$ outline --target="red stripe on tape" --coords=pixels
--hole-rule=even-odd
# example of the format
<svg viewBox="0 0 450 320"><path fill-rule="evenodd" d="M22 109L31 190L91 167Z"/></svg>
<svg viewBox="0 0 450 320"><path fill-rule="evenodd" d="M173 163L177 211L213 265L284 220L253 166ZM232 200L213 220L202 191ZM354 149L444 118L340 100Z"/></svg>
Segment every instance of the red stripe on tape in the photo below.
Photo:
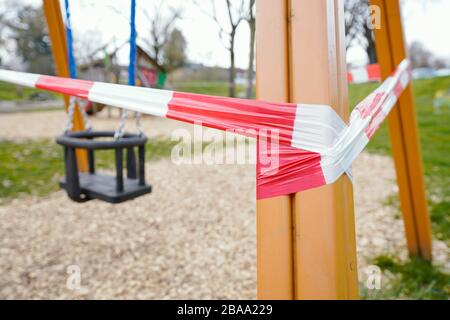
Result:
<svg viewBox="0 0 450 320"><path fill-rule="evenodd" d="M371 115L374 110L378 105L381 100L386 94L387 93L381 92L376 92L371 94L367 97L359 104L355 107L359 112L362 119L364 119L368 116Z"/></svg>
<svg viewBox="0 0 450 320"><path fill-rule="evenodd" d="M258 136L257 187L257 198L262 199L296 192L326 184L321 165L321 154L302 150L291 146L294 123L298 105L290 103L270 103L253 100L218 97L204 95L175 92L173 97L168 104L167 118L188 122L201 122L203 126L224 130L230 130L250 136Z"/></svg>
<svg viewBox="0 0 450 320"><path fill-rule="evenodd" d="M397 82L394 88L394 93L397 98L399 98L402 93L403 93L404 89L404 88L401 82L399 82L401 81Z"/></svg>
<svg viewBox="0 0 450 320"><path fill-rule="evenodd" d="M374 114L368 126L365 130L365 133L369 140L373 137L374 134L380 126L382 122L383 122L387 115L385 114L381 108L380 108L375 115Z"/></svg>
<svg viewBox="0 0 450 320"><path fill-rule="evenodd" d="M290 194L325 185L326 183L321 166L321 156L320 154L295 148L290 146L277 144L268 144L259 142L257 156L257 199L261 199Z"/></svg>
<svg viewBox="0 0 450 320"><path fill-rule="evenodd" d="M255 100L220 97L197 94L174 92L173 98L168 102L168 113L165 117L191 123L198 122L205 126L223 130L256 131L256 135L260 136L262 132L269 130L278 130L280 143L291 145L292 136L297 106L298 105L290 103L277 103L263 102ZM246 134L250 136L255 136L252 134Z"/></svg>
<svg viewBox="0 0 450 320"><path fill-rule="evenodd" d="M367 66L367 70L369 78L369 80L373 81L377 81L381 80L381 74L380 65L378 64L372 64Z"/></svg>
<svg viewBox="0 0 450 320"><path fill-rule="evenodd" d="M94 83L93 81L82 80L76 79L63 78L50 76L40 76L35 86L37 88L44 89L68 95L76 96L80 98L87 99L90 90Z"/></svg>

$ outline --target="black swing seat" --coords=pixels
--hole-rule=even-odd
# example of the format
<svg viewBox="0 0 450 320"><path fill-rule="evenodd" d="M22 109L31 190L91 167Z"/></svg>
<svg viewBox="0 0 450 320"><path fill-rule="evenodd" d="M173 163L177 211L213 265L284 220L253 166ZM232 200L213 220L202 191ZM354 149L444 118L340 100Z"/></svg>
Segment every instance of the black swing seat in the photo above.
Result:
<svg viewBox="0 0 450 320"><path fill-rule="evenodd" d="M64 147L65 168L66 176L60 182L60 186L65 189L70 199L79 202L83 202L94 199L97 199L111 203L118 203L133 199L137 197L151 192L151 186L145 183L145 145L147 141L147 137L143 135L125 133L120 139L113 139L115 133L112 131L80 131L78 132L69 132L57 138L56 142ZM115 150L116 173L115 177L106 174L96 173L95 167L94 150ZM83 149L87 151L89 172L84 173L78 171L78 166L76 156L76 149ZM123 165L124 151L126 151L126 177L123 176ZM138 161L136 161L135 148L138 152ZM102 138L102 140L94 140L98 138Z"/></svg>

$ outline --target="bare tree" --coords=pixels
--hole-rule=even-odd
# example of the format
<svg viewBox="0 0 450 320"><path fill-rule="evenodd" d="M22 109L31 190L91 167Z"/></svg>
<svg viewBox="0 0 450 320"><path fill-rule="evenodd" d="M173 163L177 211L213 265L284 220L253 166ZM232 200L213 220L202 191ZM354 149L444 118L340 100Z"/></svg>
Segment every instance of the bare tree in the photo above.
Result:
<svg viewBox="0 0 450 320"><path fill-rule="evenodd" d="M176 28L172 32L164 48L164 64L168 72L172 71L183 66L186 62L186 41L184 37L182 32Z"/></svg>
<svg viewBox="0 0 450 320"><path fill-rule="evenodd" d="M370 5L369 0L346 0L344 4L345 16L346 46L347 50L356 43L364 48L367 54L370 63L376 63L377 61L374 35L371 27L368 22L370 18Z"/></svg>
<svg viewBox="0 0 450 320"><path fill-rule="evenodd" d="M256 23L255 10L255 0L249 0L248 14L246 20L248 22L250 31L250 39L249 56L249 60L247 72L247 80L246 97L250 99L253 95L253 88L254 70L255 48L255 38L256 28L255 21Z"/></svg>
<svg viewBox="0 0 450 320"><path fill-rule="evenodd" d="M230 61L229 74L228 93L230 97L234 97L236 95L235 80L236 76L235 57L235 38L238 26L246 18L247 12L245 8L245 0L237 0L233 1L229 0L220 0L226 6L227 22L223 23L219 18L217 14L216 4L216 0L210 0L211 7L209 11L204 10L204 3L201 4L194 0L194 3L217 24L219 31L219 37L225 42L224 47L228 50ZM228 38L224 40L224 36Z"/></svg>
<svg viewBox="0 0 450 320"><path fill-rule="evenodd" d="M369 0L345 0L344 4L345 14L346 47L349 48L356 44L362 46L365 50L369 60L369 63L376 63L377 61L374 33L368 21L370 18L371 13ZM439 0L418 0L425 10L427 9L429 5L442 2ZM402 0L402 4L407 1Z"/></svg>
<svg viewBox="0 0 450 320"><path fill-rule="evenodd" d="M6 41L4 37L4 32L6 28L5 29L4 17L4 13L0 13L0 47L3 47ZM2 59L0 55L0 66L2 63Z"/></svg>
<svg viewBox="0 0 450 320"><path fill-rule="evenodd" d="M370 64L374 64L378 62L375 43L375 37L374 33L372 29L368 23L364 23L362 26L363 30L363 36L361 40L362 44L365 49Z"/></svg>
<svg viewBox="0 0 450 320"><path fill-rule="evenodd" d="M5 13L0 13L0 44L4 39L3 40L3 35L5 28Z"/></svg>
<svg viewBox="0 0 450 320"><path fill-rule="evenodd" d="M363 15L360 4L360 0L345 0L344 4L345 18L346 47L347 50L352 46L355 40L361 32L360 27L362 20Z"/></svg>
<svg viewBox="0 0 450 320"><path fill-rule="evenodd" d="M445 62L438 58L419 41L415 41L410 44L408 49L409 53L409 58L411 62L413 68L436 68L445 67Z"/></svg>
<svg viewBox="0 0 450 320"><path fill-rule="evenodd" d="M99 54L103 55L104 51L108 48L113 41L104 42L101 37L99 33L93 30L92 32L76 33L74 37L74 51L76 56L77 64L90 64L94 61L98 59Z"/></svg>
<svg viewBox="0 0 450 320"><path fill-rule="evenodd" d="M181 10L176 8L169 8L169 15L163 15L164 11L162 8L162 2L160 2L159 6L152 9L153 15L150 15L146 9L142 10L150 25L149 34L148 36L138 37L149 47L151 57L162 67L164 64L164 57L163 50L169 41L176 21L181 18Z"/></svg>
<svg viewBox="0 0 450 320"><path fill-rule="evenodd" d="M2 19L3 28L7 29L9 38L15 43L15 59L20 58L28 71L38 73L50 74L53 73L53 64L47 27L44 19L42 15L42 8L29 5L17 4L10 2L11 6L8 11L9 16Z"/></svg>

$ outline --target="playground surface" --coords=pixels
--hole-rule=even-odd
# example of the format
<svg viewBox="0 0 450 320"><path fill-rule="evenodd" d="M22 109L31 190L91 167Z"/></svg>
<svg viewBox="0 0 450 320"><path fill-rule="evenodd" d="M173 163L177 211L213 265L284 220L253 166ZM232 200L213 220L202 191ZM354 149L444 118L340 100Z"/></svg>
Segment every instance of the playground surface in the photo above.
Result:
<svg viewBox="0 0 450 320"><path fill-rule="evenodd" d="M125 204L113 205L96 201L79 204L69 202L64 192L58 191L43 197L26 196L0 205L0 231L2 235L0 246L0 298L70 298L207 299L256 298L255 170L253 165L173 165L169 158L147 163L148 181L154 185L154 193ZM358 259L361 281L365 281L364 269L379 255L392 254L406 260L407 253L402 221L398 208L387 204L387 200L396 192L395 175L392 160L387 156L363 153L353 165ZM22 140L47 138L52 139L61 132L65 117L62 111L8 114L0 116L0 138ZM143 121L145 131L151 138L166 137L177 127L192 130L192 126L164 119L146 117ZM434 241L434 263L449 271L449 251L444 242ZM73 291L66 288L67 268L70 264L81 267L81 290ZM96 129L115 128L118 119L103 116L92 121ZM130 122L129 127L132 131L135 125Z"/></svg>
<svg viewBox="0 0 450 320"><path fill-rule="evenodd" d="M28 112L22 112L7 114L0 116L0 139L9 140L22 141L30 139L50 139L54 140L58 135L62 134L67 118L63 111L43 111L30 113ZM142 126L143 130L148 137L153 138L160 136L165 136L170 138L171 133L177 128L183 129L192 130L192 126L182 122L164 119L148 116L143 116ZM113 108L110 119L106 111L99 114L91 121L96 130L115 130L118 126L118 119L119 111ZM132 131L136 131L136 127L134 119L134 114L130 112L125 129Z"/></svg>

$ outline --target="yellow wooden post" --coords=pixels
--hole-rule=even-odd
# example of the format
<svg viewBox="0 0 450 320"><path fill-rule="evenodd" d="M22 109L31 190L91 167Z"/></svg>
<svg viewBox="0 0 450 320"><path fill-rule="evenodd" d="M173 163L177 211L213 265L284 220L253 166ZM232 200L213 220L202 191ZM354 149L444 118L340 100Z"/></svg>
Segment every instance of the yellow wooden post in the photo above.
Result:
<svg viewBox="0 0 450 320"><path fill-rule="evenodd" d="M295 237L295 282L297 299L354 299L358 297L355 229L352 183L345 174L334 184L296 194L294 213ZM349 113L347 91L343 1L335 0L292 0L290 11L291 46L290 47L292 100L297 102L330 105L346 121Z"/></svg>
<svg viewBox="0 0 450 320"><path fill-rule="evenodd" d="M388 117L388 125L396 171L401 206L404 222L408 248L411 255L417 255L430 260L432 255L431 229L424 183L422 161L413 94L411 85L409 85ZM372 4L378 6L381 10L381 28L374 30L376 41L376 49L383 79L389 76L394 69L407 55L404 38L399 4L398 0L371 0Z"/></svg>
<svg viewBox="0 0 450 320"><path fill-rule="evenodd" d="M257 290L259 299L294 299L293 262L292 219L291 196L283 196L264 200L257 201ZM257 57L256 61L257 67L257 96L261 99L283 102L289 101L288 50L288 30L286 21L287 13L287 0L258 0L256 8L257 17L256 22L257 34L256 49Z"/></svg>
<svg viewBox="0 0 450 320"><path fill-rule="evenodd" d="M55 65L56 73L58 76L65 77L69 77L69 66L68 61L66 37L64 25L61 14L61 10L59 0L43 0L43 9L47 22L49 35L51 43L52 53ZM85 150L77 150L77 161L79 170L85 173L88 169L87 154ZM75 107L73 131L84 130L84 125L82 116L77 108ZM69 103L69 96L64 96L66 111Z"/></svg>
<svg viewBox="0 0 450 320"><path fill-rule="evenodd" d="M259 201L257 207L258 297L263 299L276 298L314 299L318 298L333 299L353 299L358 297L357 282L355 234L352 185L348 177L344 176L332 185L285 197ZM281 1L259 0L257 4L257 79L258 97L271 100L325 104L331 105L342 117L347 118L348 112L342 1L336 0L290 0Z"/></svg>

